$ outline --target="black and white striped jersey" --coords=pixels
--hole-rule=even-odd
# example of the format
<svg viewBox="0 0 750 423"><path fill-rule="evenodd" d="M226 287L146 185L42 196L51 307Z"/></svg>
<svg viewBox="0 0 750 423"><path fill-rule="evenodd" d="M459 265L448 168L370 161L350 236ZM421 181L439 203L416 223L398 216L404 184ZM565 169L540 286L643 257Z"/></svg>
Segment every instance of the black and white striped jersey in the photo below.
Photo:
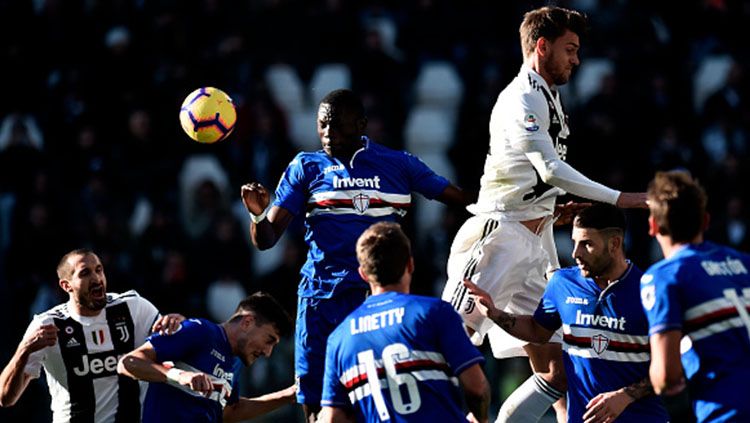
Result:
<svg viewBox="0 0 750 423"><path fill-rule="evenodd" d="M491 114L490 125L490 147L485 164L478 201L468 208L473 214L492 214L501 219L517 221L537 218L553 213L556 197L567 192L589 199L614 204L620 193L588 179L565 162L568 146L564 143L570 132L559 94L556 90L550 88L542 77L528 66L523 64L517 77L501 92Z"/></svg>
<svg viewBox="0 0 750 423"><path fill-rule="evenodd" d="M57 344L32 353L25 368L25 373L35 378L39 377L41 368L44 368L52 400L53 422L140 422L141 406L146 383L141 386L137 381L117 374L117 364L120 357L144 343L152 325L159 314L155 306L132 290L121 294L107 293L107 306L95 317L76 315L69 303L64 303L34 317L27 330L27 335L43 324L54 324L59 328Z"/></svg>

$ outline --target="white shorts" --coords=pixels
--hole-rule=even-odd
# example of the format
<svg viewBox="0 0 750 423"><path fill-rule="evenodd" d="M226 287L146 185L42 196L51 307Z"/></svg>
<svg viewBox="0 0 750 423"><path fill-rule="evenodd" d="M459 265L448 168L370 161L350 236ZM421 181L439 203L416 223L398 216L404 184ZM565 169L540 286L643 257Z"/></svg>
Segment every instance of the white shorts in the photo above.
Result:
<svg viewBox="0 0 750 423"><path fill-rule="evenodd" d="M534 234L519 222L494 220L484 216L473 216L465 222L454 239L448 261L448 280L441 298L449 302L462 317L466 325L476 331L472 336L472 342L476 345L482 345L485 335L489 336L491 348L496 359L527 355L522 348L528 343L509 335L490 320L481 315L462 283L463 279L469 279L492 296L496 307L510 313L521 315L533 315L538 305L547 284L546 272L558 267L551 224L544 228L541 236ZM559 331L551 337L550 342L561 342L561 336Z"/></svg>

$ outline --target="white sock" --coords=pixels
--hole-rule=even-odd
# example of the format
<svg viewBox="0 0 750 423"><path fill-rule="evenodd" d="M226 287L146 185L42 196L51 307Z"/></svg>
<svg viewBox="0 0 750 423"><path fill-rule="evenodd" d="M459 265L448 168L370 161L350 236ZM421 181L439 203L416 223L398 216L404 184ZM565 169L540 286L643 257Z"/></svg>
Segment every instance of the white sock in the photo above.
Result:
<svg viewBox="0 0 750 423"><path fill-rule="evenodd" d="M563 393L553 387L536 373L529 378L510 395L503 403L496 420L496 423L524 423L537 422L556 401L562 397Z"/></svg>

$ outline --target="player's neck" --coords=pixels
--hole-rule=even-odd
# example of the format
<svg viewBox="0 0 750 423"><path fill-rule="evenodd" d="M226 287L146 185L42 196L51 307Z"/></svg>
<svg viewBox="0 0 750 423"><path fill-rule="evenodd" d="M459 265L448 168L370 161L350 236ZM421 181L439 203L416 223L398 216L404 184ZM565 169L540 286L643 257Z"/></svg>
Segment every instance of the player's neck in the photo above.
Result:
<svg viewBox="0 0 750 423"><path fill-rule="evenodd" d="M541 63L541 59L535 54L534 54L525 60L524 64L530 68L542 77L546 82L548 87L551 88L553 87L553 82L551 77L544 69Z"/></svg>
<svg viewBox="0 0 750 423"><path fill-rule="evenodd" d="M665 259L669 259L671 257L680 250L692 244L699 244L704 241L702 232L692 240L688 242L676 242L672 241L671 237L662 235L657 235L656 237L659 244L662 250Z"/></svg>
<svg viewBox="0 0 750 423"><path fill-rule="evenodd" d="M72 297L68 302L71 310L74 314L79 316L88 317L95 317L99 315L102 311L102 309L97 310L93 310L85 307L76 302Z"/></svg>
<svg viewBox="0 0 750 423"><path fill-rule="evenodd" d="M371 284L371 291L373 296L387 293L394 292L408 294L409 292L408 286L405 287L401 282L397 284L392 284L383 286L374 284Z"/></svg>
<svg viewBox="0 0 750 423"><path fill-rule="evenodd" d="M407 294L410 292L411 274L410 272L405 272L400 281L396 283L385 285L381 285L376 282L369 282L370 287L371 289L372 295L377 295L386 293L390 292L394 292Z"/></svg>
<svg viewBox="0 0 750 423"><path fill-rule="evenodd" d="M594 277L594 280L600 288L604 289L611 284L621 279L625 274L629 268L629 264L624 258L620 258L613 261L612 266L604 272L599 276Z"/></svg>

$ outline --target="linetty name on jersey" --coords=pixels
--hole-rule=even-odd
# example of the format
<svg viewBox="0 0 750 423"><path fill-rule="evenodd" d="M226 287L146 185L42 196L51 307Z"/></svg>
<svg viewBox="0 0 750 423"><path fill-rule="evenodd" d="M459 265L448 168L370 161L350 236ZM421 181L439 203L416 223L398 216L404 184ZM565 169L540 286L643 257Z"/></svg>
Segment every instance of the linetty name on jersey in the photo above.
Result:
<svg viewBox="0 0 750 423"><path fill-rule="evenodd" d="M371 331L402 323L405 311L404 307L399 307L399 308L387 310L369 315L361 316L356 319L351 319L350 331L352 335Z"/></svg>

